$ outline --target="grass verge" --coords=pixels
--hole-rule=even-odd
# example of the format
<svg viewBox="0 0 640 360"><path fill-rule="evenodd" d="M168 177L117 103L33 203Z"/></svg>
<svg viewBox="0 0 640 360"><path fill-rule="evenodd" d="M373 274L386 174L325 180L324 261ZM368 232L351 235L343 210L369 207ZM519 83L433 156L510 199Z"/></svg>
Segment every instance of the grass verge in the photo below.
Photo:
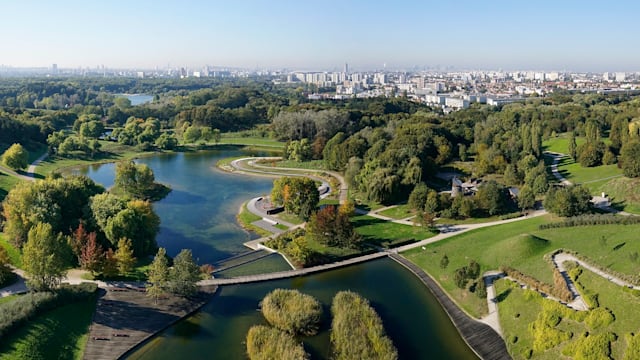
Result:
<svg viewBox="0 0 640 360"><path fill-rule="evenodd" d="M365 242L378 246L389 248L398 246L432 237L437 234L424 227L399 224L365 215L354 216L351 220L356 230L363 237Z"/></svg>
<svg viewBox="0 0 640 360"><path fill-rule="evenodd" d="M4 339L0 348L0 359L41 359L45 360L72 359L81 359L86 345L89 328L96 304L95 296L83 301L61 307L35 317L26 325L20 328Z"/></svg>

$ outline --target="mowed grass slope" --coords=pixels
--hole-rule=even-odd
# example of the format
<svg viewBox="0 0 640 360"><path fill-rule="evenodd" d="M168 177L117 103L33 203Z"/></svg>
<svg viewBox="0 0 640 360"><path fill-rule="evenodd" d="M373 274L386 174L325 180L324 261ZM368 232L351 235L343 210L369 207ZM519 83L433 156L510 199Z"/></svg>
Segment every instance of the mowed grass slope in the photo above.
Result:
<svg viewBox="0 0 640 360"><path fill-rule="evenodd" d="M458 289L453 280L453 274L456 269L469 264L470 260L475 260L481 265L481 271L496 270L502 265L510 266L547 283L553 283L552 268L543 258L544 255L560 248L570 249L588 257L598 264L620 272L632 274L640 271L637 253L640 253L640 242L636 241L640 225L604 225L542 230L537 229L539 225L547 222L551 219L545 216L476 230L428 245L424 250L418 247L402 254L424 269L435 278L448 293L468 312L473 316L480 317L486 314L486 300L478 298L467 289ZM440 266L440 261L446 253L450 263L444 270Z"/></svg>
<svg viewBox="0 0 640 360"><path fill-rule="evenodd" d="M95 297L91 299L58 308L36 317L24 326L5 338L0 346L0 360L27 359L57 360L64 359L82 359L83 352L87 341L89 327L95 307Z"/></svg>

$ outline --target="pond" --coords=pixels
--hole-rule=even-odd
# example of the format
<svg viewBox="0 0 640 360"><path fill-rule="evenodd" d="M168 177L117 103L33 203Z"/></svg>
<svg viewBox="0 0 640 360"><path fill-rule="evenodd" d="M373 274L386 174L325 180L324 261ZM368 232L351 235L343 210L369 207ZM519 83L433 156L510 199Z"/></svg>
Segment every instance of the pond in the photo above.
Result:
<svg viewBox="0 0 640 360"><path fill-rule="evenodd" d="M257 308L259 301L270 291L276 288L286 288L297 289L315 297L322 302L325 314L320 334L300 339L313 359L328 359L330 354L329 336L331 299L340 290L351 290L359 293L368 299L383 320L384 326L398 350L400 359L477 359L458 334L449 319L426 287L413 275L391 259L386 258L328 272L297 278L266 282L222 287L216 297L199 312L165 331L131 355L128 359L246 359L245 337L248 330L254 324L266 324Z"/></svg>
<svg viewBox="0 0 640 360"><path fill-rule="evenodd" d="M197 313L173 326L135 352L130 359L174 359L178 358L199 359L246 359L244 340L250 326L264 322L260 313L256 310L259 302L266 293L276 288L294 288L317 297L323 303L327 315L332 297L340 290L353 290L368 298L383 320L385 328L399 351L400 358L417 359L476 359L474 355L461 338L439 304L424 285L412 274L390 259L382 259L371 262L304 277L259 283L221 287L213 300ZM161 228L158 238L159 246L166 247L169 255L175 255L183 248L190 248L200 263L211 263L245 251L242 243L256 236L246 232L237 224L235 217L241 204L252 197L269 194L273 179L225 173L215 168L216 161L226 157L261 154L226 149L213 151L164 154L136 160L151 167L158 181L170 186L173 192L153 206L161 219ZM328 359L330 318L326 315L321 334L302 340L314 359ZM113 186L114 164L106 164L75 169L107 187ZM254 263L250 266L264 266L273 271L286 268L284 261L268 256L262 264Z"/></svg>

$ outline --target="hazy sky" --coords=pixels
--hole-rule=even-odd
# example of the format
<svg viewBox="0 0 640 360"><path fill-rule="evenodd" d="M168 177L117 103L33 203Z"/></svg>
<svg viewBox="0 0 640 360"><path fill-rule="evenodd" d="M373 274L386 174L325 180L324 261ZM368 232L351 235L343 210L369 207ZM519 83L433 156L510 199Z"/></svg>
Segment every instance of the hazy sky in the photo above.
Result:
<svg viewBox="0 0 640 360"><path fill-rule="evenodd" d="M60 68L104 65L108 67L147 68L174 66L198 67L204 65L250 67L286 67L296 69L341 69L346 61L352 70L381 68L385 62L388 68L405 68L440 65L471 69L520 69L598 71L640 71L640 29L637 25L640 1L508 0L473 1L461 0L398 0L392 1L362 0L153 0L77 0L5 0L0 3L0 64L25 67L42 67L57 63Z"/></svg>

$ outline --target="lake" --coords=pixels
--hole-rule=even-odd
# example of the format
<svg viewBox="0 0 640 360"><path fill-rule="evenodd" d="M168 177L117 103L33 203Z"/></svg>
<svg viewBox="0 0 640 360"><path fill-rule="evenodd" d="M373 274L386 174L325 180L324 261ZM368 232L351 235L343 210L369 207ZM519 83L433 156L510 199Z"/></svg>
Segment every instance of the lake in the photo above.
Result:
<svg viewBox="0 0 640 360"><path fill-rule="evenodd" d="M261 314L256 310L259 302L266 293L276 288L294 288L317 297L323 303L326 314L321 332L313 337L301 339L314 359L326 359L329 355L329 309L332 297L340 290L353 290L368 298L383 320L385 328L398 349L401 359L475 359L476 357L463 341L439 304L424 285L412 274L390 259L382 259L366 263L308 276L260 283L221 287L214 299L199 312L171 327L134 353L130 359L246 359L244 341L248 329L251 325L264 323ZM211 263L247 250L241 244L255 236L246 232L236 223L235 216L243 202L253 197L269 194L273 179L225 173L215 167L217 160L231 156L256 155L238 150L225 150L190 153L163 154L137 160L151 167L158 181L170 186L173 192L153 206L161 219L161 228L158 238L159 246L166 247L169 255L175 255L183 248L190 248L200 263ZM113 183L115 165L105 164L86 167L77 170L109 188ZM261 260L272 271L286 268L286 263L277 257L270 257Z"/></svg>
<svg viewBox="0 0 640 360"><path fill-rule="evenodd" d="M153 95L143 94L120 94L120 96L124 96L130 100L132 106L140 105L146 103L151 102L153 99Z"/></svg>

